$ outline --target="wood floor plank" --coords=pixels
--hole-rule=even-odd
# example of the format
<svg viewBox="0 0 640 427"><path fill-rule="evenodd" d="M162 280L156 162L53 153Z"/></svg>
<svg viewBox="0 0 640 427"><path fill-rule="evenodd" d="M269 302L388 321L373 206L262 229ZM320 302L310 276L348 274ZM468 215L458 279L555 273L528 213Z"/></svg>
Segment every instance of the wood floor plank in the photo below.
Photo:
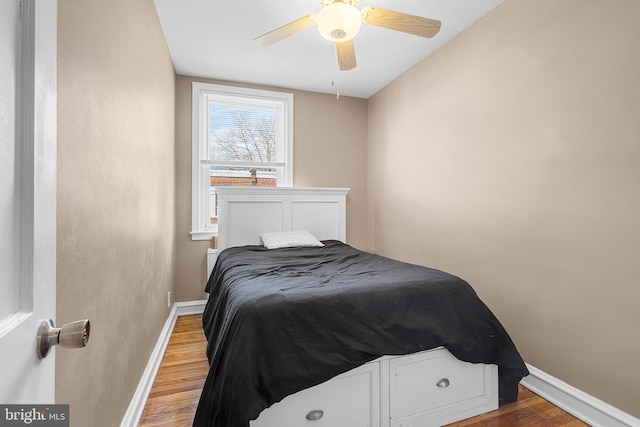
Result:
<svg viewBox="0 0 640 427"><path fill-rule="evenodd" d="M144 427L191 427L204 382L208 371L208 362L206 358L206 340L203 332L201 315L180 316L177 321L145 407L139 426ZM501 402L497 410L449 425L446 427L590 427L585 423L579 420L524 387L519 386L518 402L508 403Z"/></svg>

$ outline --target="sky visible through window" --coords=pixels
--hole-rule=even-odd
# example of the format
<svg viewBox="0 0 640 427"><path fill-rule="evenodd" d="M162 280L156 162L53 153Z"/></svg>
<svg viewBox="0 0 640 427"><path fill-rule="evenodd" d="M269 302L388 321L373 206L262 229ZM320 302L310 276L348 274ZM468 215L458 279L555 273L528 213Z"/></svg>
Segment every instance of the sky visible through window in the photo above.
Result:
<svg viewBox="0 0 640 427"><path fill-rule="evenodd" d="M231 106L218 103L209 103L209 158L213 161L263 161L270 162L276 160L275 137L275 130L277 115L275 110L263 108L250 108L243 106Z"/></svg>

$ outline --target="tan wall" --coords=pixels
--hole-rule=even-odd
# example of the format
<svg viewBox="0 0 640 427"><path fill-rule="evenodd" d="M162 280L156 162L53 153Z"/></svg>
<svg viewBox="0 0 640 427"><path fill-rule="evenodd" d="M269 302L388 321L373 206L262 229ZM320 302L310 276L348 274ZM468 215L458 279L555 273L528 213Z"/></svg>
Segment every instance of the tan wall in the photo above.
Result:
<svg viewBox="0 0 640 427"><path fill-rule="evenodd" d="M365 99L343 97L300 91L290 91L294 96L294 187L351 187L347 200L347 241L354 246L367 249L366 208L366 132L367 108ZM176 87L176 264L177 301L199 300L207 297L203 291L206 280L206 249L212 246L210 241L192 241L189 234L191 222L191 87L194 80L220 84L241 84L177 76ZM266 89L283 91L283 89L251 86Z"/></svg>
<svg viewBox="0 0 640 427"><path fill-rule="evenodd" d="M368 100L369 161L369 237L379 253L447 270L468 280L501 319L528 363L634 415L639 417L640 373L640 341L638 333L640 322L640 214L640 54L639 1L555 0L523 1L508 0L474 26Z"/></svg>
<svg viewBox="0 0 640 427"><path fill-rule="evenodd" d="M71 426L115 426L120 424L168 315L167 292L174 291L175 164L174 139L175 74L152 0L133 1L127 0L98 1L66 0L59 2L58 41L58 128L57 324L87 318L91 321L91 337L87 348L78 350L56 349L56 402L70 404Z"/></svg>

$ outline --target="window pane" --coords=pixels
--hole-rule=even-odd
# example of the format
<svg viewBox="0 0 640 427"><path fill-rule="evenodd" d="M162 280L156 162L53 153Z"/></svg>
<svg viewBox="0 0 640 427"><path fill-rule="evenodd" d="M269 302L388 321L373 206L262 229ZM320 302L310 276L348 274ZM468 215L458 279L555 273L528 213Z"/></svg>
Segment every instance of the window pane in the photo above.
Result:
<svg viewBox="0 0 640 427"><path fill-rule="evenodd" d="M210 101L208 105L208 115L209 119L208 134L209 145L208 152L210 161L240 161L263 162L273 162L277 161L276 142L276 122L278 115L276 110L267 108L253 108Z"/></svg>

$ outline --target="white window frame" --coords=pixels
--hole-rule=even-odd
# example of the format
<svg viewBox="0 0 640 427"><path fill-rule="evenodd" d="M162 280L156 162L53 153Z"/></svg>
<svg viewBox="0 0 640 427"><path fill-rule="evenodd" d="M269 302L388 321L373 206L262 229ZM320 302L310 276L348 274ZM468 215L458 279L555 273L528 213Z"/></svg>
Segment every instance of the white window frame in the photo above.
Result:
<svg viewBox="0 0 640 427"><path fill-rule="evenodd" d="M282 158L285 164L278 176L277 186L282 187L293 187L293 94L289 93L230 86L198 82L193 82L192 87L192 213L191 236L192 240L207 240L218 235L218 224L210 224L210 165L208 161L207 144L207 118L206 97L212 94L242 98L245 103L252 99L256 99L256 105L262 105L266 102L276 104L282 113Z"/></svg>

